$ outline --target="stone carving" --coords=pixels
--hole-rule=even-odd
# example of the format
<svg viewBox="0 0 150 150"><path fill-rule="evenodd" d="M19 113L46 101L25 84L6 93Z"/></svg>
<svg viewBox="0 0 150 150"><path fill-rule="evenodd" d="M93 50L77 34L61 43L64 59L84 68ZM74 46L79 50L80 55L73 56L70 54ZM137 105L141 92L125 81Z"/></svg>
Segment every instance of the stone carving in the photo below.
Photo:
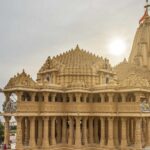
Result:
<svg viewBox="0 0 150 150"><path fill-rule="evenodd" d="M140 104L141 110L143 112L150 112L150 104L145 100Z"/></svg>
<svg viewBox="0 0 150 150"><path fill-rule="evenodd" d="M11 99L9 99L9 101L5 103L4 103L3 107L3 111L7 113L12 113L16 112L17 106L16 107L16 102L15 102Z"/></svg>
<svg viewBox="0 0 150 150"><path fill-rule="evenodd" d="M33 88L37 87L37 85L35 81L28 75L26 74L24 70L23 71L20 75L18 72L17 76L15 76L9 80L8 84L6 85L5 89L19 87L29 87Z"/></svg>

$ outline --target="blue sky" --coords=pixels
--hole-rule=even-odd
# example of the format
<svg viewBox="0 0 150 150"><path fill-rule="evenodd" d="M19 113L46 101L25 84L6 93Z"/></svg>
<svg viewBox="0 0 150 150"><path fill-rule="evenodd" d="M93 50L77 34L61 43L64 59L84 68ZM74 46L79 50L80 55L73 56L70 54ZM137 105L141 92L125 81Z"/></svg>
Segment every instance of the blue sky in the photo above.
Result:
<svg viewBox="0 0 150 150"><path fill-rule="evenodd" d="M36 80L36 74L48 56L54 56L75 47L77 43L82 48L104 57L107 57L113 66L123 60L124 57L128 58L131 49L134 36L138 26L138 22L144 11L145 0L96 0L0 0L0 87L3 88L11 77L18 72L21 72L23 68ZM117 37L122 38L126 43L126 50L123 56L119 57L110 55L108 52L108 45L112 39ZM3 102L4 98L2 94L0 94L0 107Z"/></svg>

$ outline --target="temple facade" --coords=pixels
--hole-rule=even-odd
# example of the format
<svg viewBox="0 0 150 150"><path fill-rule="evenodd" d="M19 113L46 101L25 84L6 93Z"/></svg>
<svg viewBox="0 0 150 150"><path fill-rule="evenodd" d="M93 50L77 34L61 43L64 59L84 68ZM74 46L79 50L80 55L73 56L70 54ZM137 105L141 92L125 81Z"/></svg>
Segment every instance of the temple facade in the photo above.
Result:
<svg viewBox="0 0 150 150"><path fill-rule="evenodd" d="M19 150L141 150L150 148L150 57L150 18L147 11L147 14L142 18L133 43L133 48L128 62L126 59L115 67L111 66L108 59L94 55L78 47L79 46L55 57L48 57L47 59L37 74L37 79L35 82L24 70L11 78L3 90L6 98L3 107L3 115L5 119L5 136L4 143L8 145L10 143L9 134L9 122L12 116L14 116L17 122L17 126L16 149ZM11 98L14 96L16 101Z"/></svg>

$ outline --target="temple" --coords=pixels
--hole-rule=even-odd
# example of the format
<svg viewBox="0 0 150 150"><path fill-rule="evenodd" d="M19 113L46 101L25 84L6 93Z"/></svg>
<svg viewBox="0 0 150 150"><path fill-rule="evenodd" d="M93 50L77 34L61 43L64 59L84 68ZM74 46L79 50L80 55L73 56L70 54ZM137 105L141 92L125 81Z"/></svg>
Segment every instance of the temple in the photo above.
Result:
<svg viewBox="0 0 150 150"><path fill-rule="evenodd" d="M55 57L48 57L47 59L37 74L37 79L35 82L24 70L11 78L3 90L6 98L3 107L3 115L5 119L5 136L4 143L8 145L10 141L9 136L9 122L12 116L14 116L17 122L17 138L16 149L19 150L141 150L150 148L150 18L148 14L148 5L147 3L145 15L142 18L133 43L133 47L128 62L126 59L115 67L112 67L108 59L97 56L82 49L77 45L75 48L68 51ZM11 99L15 95L16 102Z"/></svg>

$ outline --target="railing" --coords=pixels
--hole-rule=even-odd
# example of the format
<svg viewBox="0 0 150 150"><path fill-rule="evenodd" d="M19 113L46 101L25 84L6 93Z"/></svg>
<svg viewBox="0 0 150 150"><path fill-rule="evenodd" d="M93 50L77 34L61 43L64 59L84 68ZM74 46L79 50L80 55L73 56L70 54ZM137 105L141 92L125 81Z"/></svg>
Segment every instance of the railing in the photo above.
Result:
<svg viewBox="0 0 150 150"><path fill-rule="evenodd" d="M26 113L32 112L30 113L35 112L40 113L38 112L44 113L42 112L53 113L79 113L77 112L84 113L134 113L141 112L140 105L139 103L128 102L126 103L106 103L81 103L71 102L73 103L52 102L47 103L43 102L21 102L17 104L17 112L28 112Z"/></svg>

